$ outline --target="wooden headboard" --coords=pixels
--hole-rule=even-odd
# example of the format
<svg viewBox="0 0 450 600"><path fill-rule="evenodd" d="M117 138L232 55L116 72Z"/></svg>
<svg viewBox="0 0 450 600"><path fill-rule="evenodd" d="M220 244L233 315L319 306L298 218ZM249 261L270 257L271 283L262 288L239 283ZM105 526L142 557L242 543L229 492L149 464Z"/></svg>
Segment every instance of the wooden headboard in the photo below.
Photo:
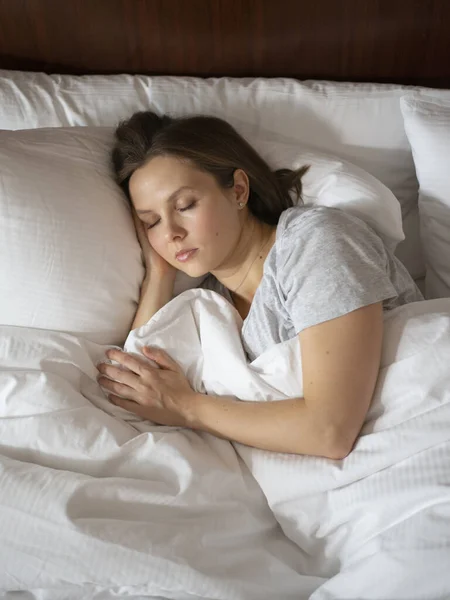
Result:
<svg viewBox="0 0 450 600"><path fill-rule="evenodd" d="M355 81L392 82L450 88L450 0L0 0L0 68L55 73L90 74L128 73L208 76L276 76Z"/></svg>

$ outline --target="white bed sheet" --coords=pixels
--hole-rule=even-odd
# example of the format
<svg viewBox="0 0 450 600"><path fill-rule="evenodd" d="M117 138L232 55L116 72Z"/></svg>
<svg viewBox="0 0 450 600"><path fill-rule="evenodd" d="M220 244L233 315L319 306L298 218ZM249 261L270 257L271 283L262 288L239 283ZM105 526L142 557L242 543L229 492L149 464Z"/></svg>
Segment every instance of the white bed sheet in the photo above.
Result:
<svg viewBox="0 0 450 600"><path fill-rule="evenodd" d="M0 339L0 592L30 590L30 594L22 597L46 600L105 598L108 590L115 597L139 598L272 599L276 597L297 599L299 589L314 590L320 578L303 578L300 574L300 552L283 534L254 478L229 442L188 430L154 426L108 403L97 383L95 365L103 356L106 348L69 335L28 328L2 327Z"/></svg>
<svg viewBox="0 0 450 600"><path fill-rule="evenodd" d="M450 299L409 304L386 315L382 363L374 401L355 450L343 462L265 452L192 431L155 426L107 402L95 379L95 366L106 348L69 335L26 328L2 327L0 348L0 590L34 590L26 599L54 600L59 592L74 600L90 597L167 598L359 600L445 600L450 596L450 376ZM276 399L302 394L300 351L297 339L274 347L248 366L239 339L241 320L235 309L213 291L191 290L175 298L146 325L130 333L124 348L135 353L146 342L162 346L181 364L196 389L213 393L231 393L246 399Z"/></svg>

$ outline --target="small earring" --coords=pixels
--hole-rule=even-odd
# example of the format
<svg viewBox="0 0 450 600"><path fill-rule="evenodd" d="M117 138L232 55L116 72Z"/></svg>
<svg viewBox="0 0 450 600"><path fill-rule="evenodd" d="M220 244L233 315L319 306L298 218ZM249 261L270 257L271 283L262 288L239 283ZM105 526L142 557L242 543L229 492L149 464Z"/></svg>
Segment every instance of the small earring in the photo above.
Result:
<svg viewBox="0 0 450 600"><path fill-rule="evenodd" d="M238 209L240 210L244 208L245 204L243 202L239 202L238 205Z"/></svg>

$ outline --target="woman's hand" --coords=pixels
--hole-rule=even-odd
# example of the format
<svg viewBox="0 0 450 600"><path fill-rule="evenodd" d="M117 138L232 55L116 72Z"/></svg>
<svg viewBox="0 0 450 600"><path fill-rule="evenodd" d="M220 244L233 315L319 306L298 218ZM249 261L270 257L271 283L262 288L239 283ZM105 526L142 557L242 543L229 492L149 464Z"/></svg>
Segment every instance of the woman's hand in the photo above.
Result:
<svg viewBox="0 0 450 600"><path fill-rule="evenodd" d="M143 253L146 271L146 278L149 279L152 273L160 278L172 277L174 280L177 269L171 265L153 249L148 239L147 231L144 223L139 218L133 205L131 209L134 223L139 242L141 246Z"/></svg>
<svg viewBox="0 0 450 600"><path fill-rule="evenodd" d="M148 420L162 425L177 426L193 428L195 421L195 408L199 396L192 388L188 380L179 366L165 351L155 348L143 347L143 355L156 362L159 368L152 366L146 361L128 353L114 349L107 351L106 356L121 364L117 366L102 363L97 366L98 370L110 378L98 377L98 382L103 388L116 393L108 395L109 400L113 403Z"/></svg>

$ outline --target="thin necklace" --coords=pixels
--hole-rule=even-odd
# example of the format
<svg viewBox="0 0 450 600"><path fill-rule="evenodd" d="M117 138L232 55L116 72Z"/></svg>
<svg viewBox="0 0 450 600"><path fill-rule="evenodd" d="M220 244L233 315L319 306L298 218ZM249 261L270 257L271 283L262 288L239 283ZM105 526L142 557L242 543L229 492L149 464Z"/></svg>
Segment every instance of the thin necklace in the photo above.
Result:
<svg viewBox="0 0 450 600"><path fill-rule="evenodd" d="M266 241L265 241L258 251L254 259L250 265L243 279L235 290L231 292L236 293L240 287L241 287L248 275L251 268L258 257L259 255L268 243L272 236L270 234L268 238ZM262 257L263 256L259 257L262 258Z"/></svg>

